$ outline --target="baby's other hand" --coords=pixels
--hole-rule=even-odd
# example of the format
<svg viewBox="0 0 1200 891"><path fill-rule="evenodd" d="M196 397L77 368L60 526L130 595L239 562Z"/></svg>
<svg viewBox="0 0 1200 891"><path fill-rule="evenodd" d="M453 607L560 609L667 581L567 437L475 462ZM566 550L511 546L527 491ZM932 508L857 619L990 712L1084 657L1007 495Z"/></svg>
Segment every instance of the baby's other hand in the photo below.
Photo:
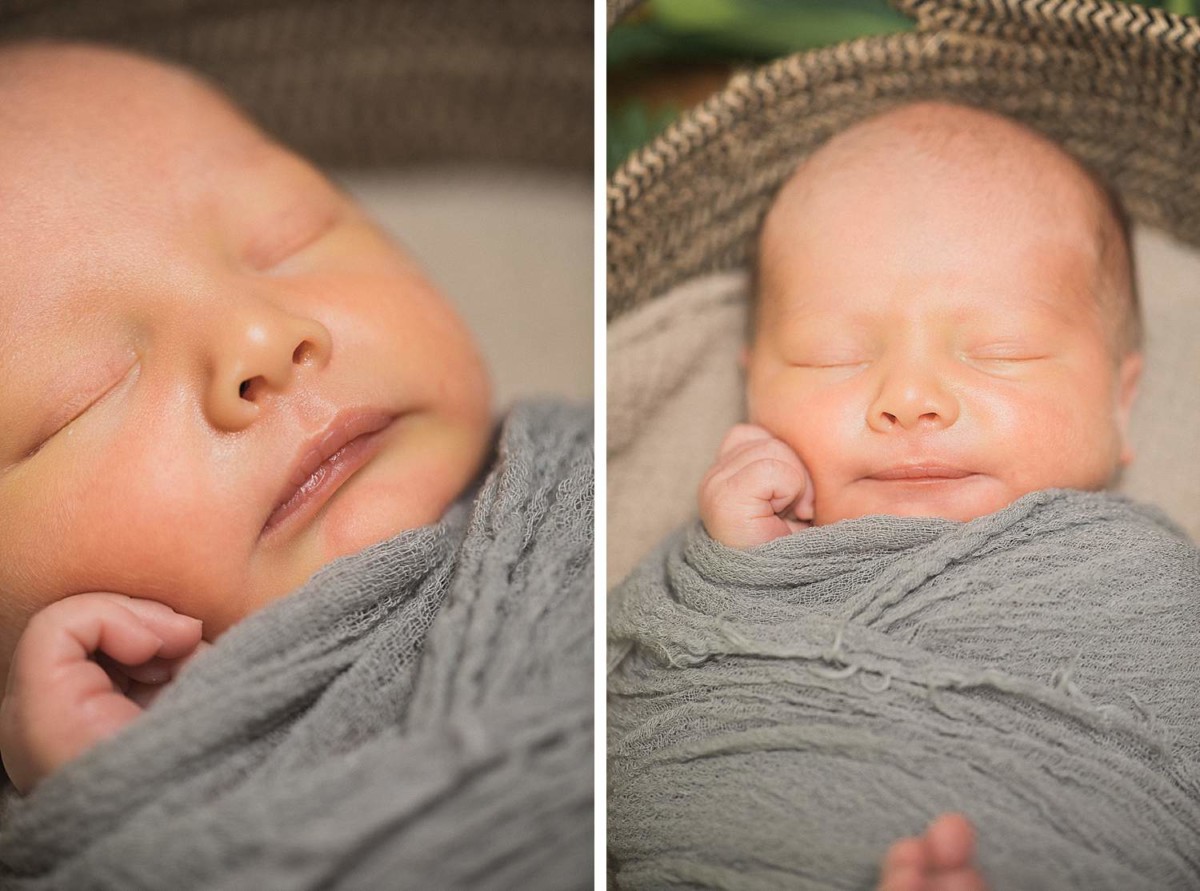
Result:
<svg viewBox="0 0 1200 891"><path fill-rule="evenodd" d="M701 518L707 531L712 538L730 547L742 549L754 547L809 527L813 516L813 489L811 476L801 460L790 447L761 427L742 424L733 427L722 442L716 462L706 475L700 487L699 497Z"/></svg>
<svg viewBox="0 0 1200 891"><path fill-rule="evenodd" d="M10 779L21 794L27 794L37 783L74 758L134 720L191 657L209 645L201 640L202 623L159 602L109 593L83 593L59 600L32 616L15 649L0 710L0 753Z"/></svg>
<svg viewBox="0 0 1200 891"><path fill-rule="evenodd" d="M883 861L878 891L986 891L986 885L974 862L974 828L962 814L942 814L932 822L921 837L900 839L890 847Z"/></svg>

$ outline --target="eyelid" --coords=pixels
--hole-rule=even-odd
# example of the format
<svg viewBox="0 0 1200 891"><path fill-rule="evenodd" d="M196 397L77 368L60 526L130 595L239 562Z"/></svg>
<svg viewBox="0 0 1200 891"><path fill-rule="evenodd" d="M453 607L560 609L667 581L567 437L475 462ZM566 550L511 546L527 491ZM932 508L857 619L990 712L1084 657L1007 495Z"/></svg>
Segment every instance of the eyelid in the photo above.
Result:
<svg viewBox="0 0 1200 891"><path fill-rule="evenodd" d="M971 343L966 343L965 356L978 359L1021 360L1046 357L1045 353L1039 349L1039 345L1025 336L1007 336L980 338Z"/></svg>
<svg viewBox="0 0 1200 891"><path fill-rule="evenodd" d="M336 226L343 216L336 207L328 206L320 209L315 213L310 209L293 209L261 229L260 234L251 239L242 252L242 260L250 268L259 272L269 271L313 244Z"/></svg>
<svg viewBox="0 0 1200 891"><path fill-rule="evenodd" d="M977 361L1016 362L1034 361L1049 358L1045 355L1033 354L1026 351L1014 351L1007 353L1001 350L991 351L981 350L968 354L968 357Z"/></svg>
<svg viewBox="0 0 1200 891"><path fill-rule="evenodd" d="M798 356L792 362L793 366L807 368L843 368L863 366L870 363L870 358L859 353L847 351L841 354L830 351L812 350L807 352L808 356Z"/></svg>
<svg viewBox="0 0 1200 891"><path fill-rule="evenodd" d="M108 386L98 393L87 397L70 406L64 414L70 415L61 422L52 419L53 429L47 434L39 437L35 445L23 455L22 460L27 460L39 452L65 429L73 424L103 401L129 378L130 374L137 371L140 367L140 361L135 360L127 369ZM77 409L75 405L82 406Z"/></svg>
<svg viewBox="0 0 1200 891"><path fill-rule="evenodd" d="M828 369L857 368L869 364L866 360L859 361L846 361L806 362L800 362L794 363L796 367L812 369Z"/></svg>

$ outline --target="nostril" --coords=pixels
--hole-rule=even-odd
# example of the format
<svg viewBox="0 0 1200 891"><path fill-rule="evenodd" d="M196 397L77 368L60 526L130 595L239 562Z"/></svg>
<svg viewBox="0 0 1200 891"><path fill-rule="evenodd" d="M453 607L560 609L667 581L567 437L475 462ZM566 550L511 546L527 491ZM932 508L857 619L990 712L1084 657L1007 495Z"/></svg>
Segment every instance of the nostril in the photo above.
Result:
<svg viewBox="0 0 1200 891"><path fill-rule="evenodd" d="M257 377L242 381L239 385L239 397L248 401L254 401L257 389L257 382L261 379Z"/></svg>
<svg viewBox="0 0 1200 891"><path fill-rule="evenodd" d="M292 363L298 365L306 363L310 358L313 348L311 343L307 340L301 342L294 350L292 356Z"/></svg>
<svg viewBox="0 0 1200 891"><path fill-rule="evenodd" d="M893 414L889 412L883 412L882 415L889 423L894 424L898 422L897 417Z"/></svg>

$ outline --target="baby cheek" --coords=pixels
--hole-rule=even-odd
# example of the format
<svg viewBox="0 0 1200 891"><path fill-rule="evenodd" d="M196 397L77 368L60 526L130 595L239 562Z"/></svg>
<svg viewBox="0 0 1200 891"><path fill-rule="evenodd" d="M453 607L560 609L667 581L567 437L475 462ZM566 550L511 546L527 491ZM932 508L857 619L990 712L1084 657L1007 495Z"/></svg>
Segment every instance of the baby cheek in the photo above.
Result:
<svg viewBox="0 0 1200 891"><path fill-rule="evenodd" d="M783 372L750 392L750 421L763 427L790 446L812 468L828 462L852 433L848 428L854 427L854 417L859 416L861 428L861 412L855 413L847 401L828 388L812 388L796 378L805 372Z"/></svg>
<svg viewBox="0 0 1200 891"><path fill-rule="evenodd" d="M89 569L90 587L159 600L195 616L203 606L204 592L232 585L237 558L246 548L234 535L244 525L227 510L216 510L219 504L236 504L212 489L212 480L188 462L186 449L157 449L152 451L134 448L112 457L105 473L97 474L79 496L77 524L81 556Z"/></svg>
<svg viewBox="0 0 1200 891"><path fill-rule="evenodd" d="M779 438L790 444L797 431L802 428L802 414L795 410L797 398L801 394L785 371L769 371L753 370L747 388L748 418L751 423L763 427Z"/></svg>
<svg viewBox="0 0 1200 891"><path fill-rule="evenodd" d="M982 403L989 417L989 439L1002 454L997 454L998 466L1008 465L1014 473L1014 481L1024 491L1055 487L1095 488L1104 485L1115 463L1116 455L1115 429L1096 394L1086 389L1065 384L1021 395L1017 398L993 398Z"/></svg>
<svg viewBox="0 0 1200 891"><path fill-rule="evenodd" d="M981 395L978 401L980 408L984 410L994 441L1026 453L1046 450L1057 451L1074 443L1082 416L1087 412L1066 390L1056 391L1052 388L1043 388L1036 391L1015 391L997 390Z"/></svg>

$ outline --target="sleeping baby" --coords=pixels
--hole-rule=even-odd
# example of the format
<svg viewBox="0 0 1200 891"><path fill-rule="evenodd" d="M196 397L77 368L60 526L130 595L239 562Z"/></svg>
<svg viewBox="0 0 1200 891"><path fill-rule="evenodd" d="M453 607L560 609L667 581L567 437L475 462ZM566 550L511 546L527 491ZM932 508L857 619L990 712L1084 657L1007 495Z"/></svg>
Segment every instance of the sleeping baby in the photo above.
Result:
<svg viewBox="0 0 1200 891"><path fill-rule="evenodd" d="M590 748L577 712L590 703L590 503L590 413L561 406L521 406L493 433L486 371L474 341L444 296L353 202L310 165L265 136L224 98L190 73L117 51L72 44L7 47L0 56L0 557L0 745L7 774L28 800L11 802L0 875L53 877L56 886L166 887L191 874L205 888L254 875L273 888L271 861L308 839L315 849L379 836L365 799L416 821L438 801L450 827L462 774L549 745L560 771L556 787L540 796L578 850L590 850ZM517 799L537 813L536 755L518 776L459 797L468 812L509 811ZM433 819L415 839L385 849L415 875L439 847L480 849L478 833L436 834ZM326 797L353 811L336 841L309 810ZM502 658L504 672L489 685L472 661ZM64 816L103 832L45 833ZM239 861L215 842L221 833L256 853ZM429 772L423 792L395 788L413 770ZM541 624L531 647L532 624L553 601L563 620ZM523 713L524 742L494 717ZM523 862L530 876L562 857L544 853ZM212 843L180 847L175 838L209 831ZM473 860L513 856L511 838ZM554 705L576 718L571 734L562 730ZM130 801L114 804L113 791L131 779ZM133 875L161 864L170 881ZM474 726L474 750L437 739L461 740ZM147 815L155 794L173 802Z"/></svg>
<svg viewBox="0 0 1200 891"><path fill-rule="evenodd" d="M943 811L964 811L980 829L982 870L974 863L972 824L956 813L891 846L878 882L887 891L997 887L1164 887L1199 876L1200 793L1188 730L1200 716L1192 654L1199 645L1197 551L1158 513L1102 492L1133 457L1126 434L1141 367L1141 331L1125 226L1111 198L1078 163L1044 137L996 115L943 103L918 103L880 114L839 133L804 162L779 192L762 229L751 340L744 357L749 422L731 429L699 490L701 524L672 539L616 592L611 612L610 795L619 886L778 887L868 887L883 847ZM1168 787L1175 815L1101 790L1119 784ZM720 802L720 821L699 816L705 802ZM1152 852L1126 830L1144 825ZM1168 663L1185 677L1161 678Z"/></svg>

